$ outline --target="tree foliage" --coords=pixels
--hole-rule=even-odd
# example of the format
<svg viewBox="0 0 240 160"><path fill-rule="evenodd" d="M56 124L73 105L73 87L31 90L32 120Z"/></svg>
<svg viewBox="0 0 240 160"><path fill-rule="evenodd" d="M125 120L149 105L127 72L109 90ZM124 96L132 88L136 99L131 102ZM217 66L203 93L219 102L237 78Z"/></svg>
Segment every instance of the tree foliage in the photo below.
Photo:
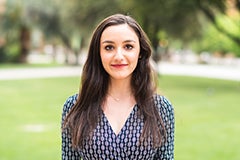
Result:
<svg viewBox="0 0 240 160"><path fill-rule="evenodd" d="M81 44L85 45L88 38L99 21L108 16L115 13L121 13L128 14L137 19L149 36L155 50L157 50L160 40L167 40L169 44L171 40L176 39L181 40L183 44L187 44L196 39L201 38L207 22L211 22L215 28L235 43L240 46L240 35L236 32L233 33L226 28L222 27L218 22L217 18L219 14L226 14L227 4L231 0L187 0L183 1L179 0L130 0L126 1L122 0L103 0L99 1L91 0L70 0L66 1L58 0L43 0L39 1L33 0L11 0L11 6L5 14L5 18L2 22L0 28L6 33L5 36L11 33L1 28L12 28L12 24L20 26L23 24L32 28L37 28L43 31L47 41L56 41L53 43L61 43L66 47L71 50L73 49L73 40L78 36L80 40ZM232 0L232 2L240 13L240 0ZM9 14L15 8L15 12L19 12L19 14Z"/></svg>
<svg viewBox="0 0 240 160"><path fill-rule="evenodd" d="M217 18L218 14L214 13L216 12L214 9L219 9L217 10L221 12L219 13L226 13L226 0L222 0L208 1L197 0L197 7L200 8L198 9L204 13L204 14L208 19L215 27L216 29L225 35L232 40L238 45L240 46L240 37L239 35L231 34L231 31L226 29L219 24L217 20ZM239 0L235 0L234 3L239 12L240 11L239 6L240 3ZM213 8L213 3L215 7L216 8Z"/></svg>
<svg viewBox="0 0 240 160"><path fill-rule="evenodd" d="M20 33L23 28L26 28L26 24L22 19L21 14L22 16L22 9L20 5L14 5L10 3L8 3L6 7L8 8L5 13L1 16L0 27L1 32L0 37L2 39L4 39L4 43L1 46L1 51L0 55L1 57L1 61L17 61L19 56L19 52L21 56L21 47L19 42L20 42L21 33Z"/></svg>
<svg viewBox="0 0 240 160"><path fill-rule="evenodd" d="M240 46L236 41L231 38L231 34L239 37L240 33L240 16L236 16L230 17L225 15L219 14L216 18L216 24L209 23L205 28L203 31L203 35L201 39L201 41L195 42L193 44L193 49L199 52L210 52L214 53L217 52L217 53L222 55L229 54L236 54L234 55L240 57ZM216 26L214 25L218 25L218 27L220 27L226 31L224 32L220 32Z"/></svg>

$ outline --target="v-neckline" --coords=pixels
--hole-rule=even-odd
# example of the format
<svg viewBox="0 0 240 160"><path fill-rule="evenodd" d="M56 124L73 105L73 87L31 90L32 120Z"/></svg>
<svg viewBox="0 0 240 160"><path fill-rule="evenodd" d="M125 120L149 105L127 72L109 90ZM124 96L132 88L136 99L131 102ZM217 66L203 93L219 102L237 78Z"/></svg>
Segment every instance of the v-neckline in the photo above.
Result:
<svg viewBox="0 0 240 160"><path fill-rule="evenodd" d="M102 111L103 118L106 120L107 124L111 131L114 135L116 137L118 137L120 134L121 136L121 134L125 128L127 123L135 112L135 108L137 107L137 104L135 104L132 109L130 113L125 121L123 126L121 128L119 132L117 133L114 131L110 122L103 110Z"/></svg>

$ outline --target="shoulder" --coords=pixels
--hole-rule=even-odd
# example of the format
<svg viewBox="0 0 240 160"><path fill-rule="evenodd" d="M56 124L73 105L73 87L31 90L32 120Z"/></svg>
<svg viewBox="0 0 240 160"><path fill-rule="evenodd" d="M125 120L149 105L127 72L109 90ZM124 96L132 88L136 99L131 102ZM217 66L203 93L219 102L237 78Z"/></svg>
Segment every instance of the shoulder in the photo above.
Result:
<svg viewBox="0 0 240 160"><path fill-rule="evenodd" d="M156 94L154 96L154 102L159 112L161 117L166 120L166 119L171 120L175 119L174 118L174 110L173 106L169 100L164 96Z"/></svg>
<svg viewBox="0 0 240 160"><path fill-rule="evenodd" d="M74 94L76 95L73 95L67 98L64 104L63 109L63 113L62 114L64 118L66 115L74 105L75 104L77 100L78 94Z"/></svg>
<svg viewBox="0 0 240 160"><path fill-rule="evenodd" d="M164 142L158 150L157 154L155 155L155 159L164 159L173 160L174 158L174 132L175 126L174 109L170 101L164 96L159 95L155 94L157 95L154 95L154 102L160 115L162 121L165 128L164 129L166 132Z"/></svg>

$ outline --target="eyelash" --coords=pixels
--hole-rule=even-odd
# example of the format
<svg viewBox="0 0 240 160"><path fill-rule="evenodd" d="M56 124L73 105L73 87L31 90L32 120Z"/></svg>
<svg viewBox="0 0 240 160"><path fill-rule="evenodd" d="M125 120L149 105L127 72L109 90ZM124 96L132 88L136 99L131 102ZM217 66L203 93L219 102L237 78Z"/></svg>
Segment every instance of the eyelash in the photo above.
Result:
<svg viewBox="0 0 240 160"><path fill-rule="evenodd" d="M108 45L104 47L105 49L105 50L109 51L114 49L114 46L110 45ZM133 49L133 46L129 44L127 44L123 47L127 50L129 50Z"/></svg>
<svg viewBox="0 0 240 160"><path fill-rule="evenodd" d="M133 49L133 46L128 44L126 45L125 45L124 49L125 47L128 51L129 50Z"/></svg>
<svg viewBox="0 0 240 160"><path fill-rule="evenodd" d="M108 45L104 47L106 51L107 50L108 51L113 49L114 47L112 45Z"/></svg>

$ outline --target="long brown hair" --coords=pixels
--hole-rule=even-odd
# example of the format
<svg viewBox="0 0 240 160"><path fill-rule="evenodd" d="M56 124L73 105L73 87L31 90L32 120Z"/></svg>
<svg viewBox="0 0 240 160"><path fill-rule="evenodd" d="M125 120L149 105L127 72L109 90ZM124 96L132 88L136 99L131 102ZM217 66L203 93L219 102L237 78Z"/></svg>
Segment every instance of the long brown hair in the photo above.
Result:
<svg viewBox="0 0 240 160"><path fill-rule="evenodd" d="M73 147L82 147L84 139L91 136L92 132L95 128L99 120L99 116L101 113L101 105L106 97L109 83L109 76L103 67L100 56L100 39L103 31L110 26L124 24L128 24L136 33L139 39L140 45L140 57L137 66L134 71L132 76L131 83L132 90L139 108L140 114L144 116L144 123L143 132L140 138L144 141L151 137L153 141L154 146L160 146L162 141L165 136L165 129L161 118L154 103L154 99L153 98L155 90L155 86L153 82L152 72L150 64L150 57L152 53L150 42L145 33L137 22L131 17L120 14L116 14L106 18L98 25L93 33L89 48L87 59L83 68L81 82L81 86L76 104L71 109L64 122L64 128L66 127L71 130L72 142Z"/></svg>

